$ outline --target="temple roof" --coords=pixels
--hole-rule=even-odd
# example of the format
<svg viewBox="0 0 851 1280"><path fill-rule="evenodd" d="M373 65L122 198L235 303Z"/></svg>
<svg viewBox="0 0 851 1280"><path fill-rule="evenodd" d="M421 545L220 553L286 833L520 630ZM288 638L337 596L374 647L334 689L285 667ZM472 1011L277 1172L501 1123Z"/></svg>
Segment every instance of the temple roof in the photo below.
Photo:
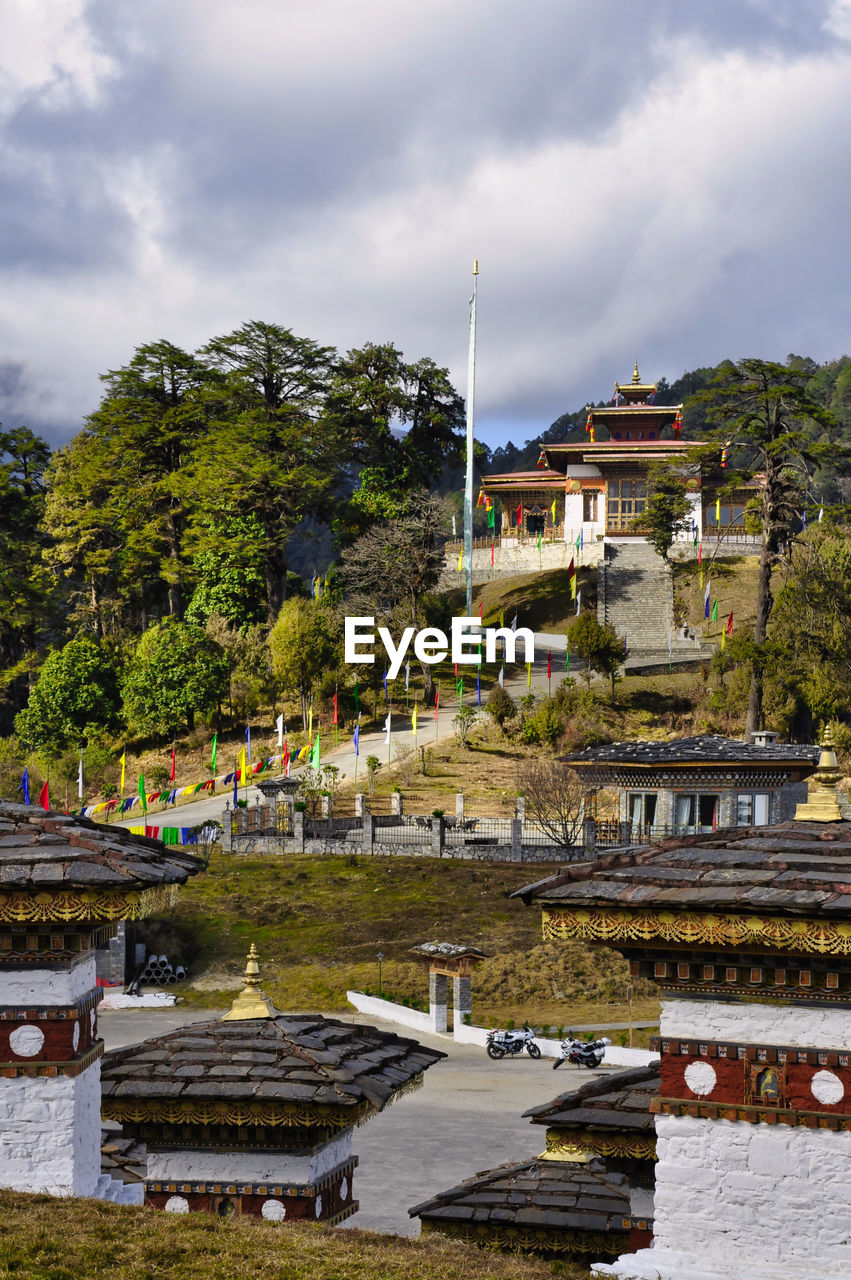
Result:
<svg viewBox="0 0 851 1280"><path fill-rule="evenodd" d="M764 746L744 742L719 735L708 734L663 741L628 741L592 747L560 759L577 769L586 764L595 765L610 764L645 766L656 766L678 764L779 764L798 763L816 765L821 750L817 745L776 743Z"/></svg>
<svg viewBox="0 0 851 1280"><path fill-rule="evenodd" d="M124 1102L182 1103L226 1102L231 1108L240 1103L263 1103L271 1107L314 1107L352 1112L352 1122L363 1108L380 1111L395 1095L446 1054L376 1028L305 1014L253 1020L201 1022L105 1055L102 1073L103 1114L122 1119Z"/></svg>
<svg viewBox="0 0 851 1280"><path fill-rule="evenodd" d="M123 827L97 824L89 820L0 800L0 892L34 892L65 893L69 888L143 892L163 886L182 883L205 867L202 859L173 847L166 848L160 841L132 834Z"/></svg>
<svg viewBox="0 0 851 1280"><path fill-rule="evenodd" d="M544 907L620 907L638 911L676 911L749 913L743 920L742 942L751 926L748 916L816 916L836 927L851 917L851 821L825 823L794 821L773 825L728 829L673 839L654 845L617 850L592 862L576 864L518 891L514 896L537 901ZM785 933L775 941L795 949ZM810 945L802 932L799 945ZM664 933L666 926L660 915L659 929ZM733 929L722 922L718 930Z"/></svg>
<svg viewBox="0 0 851 1280"><path fill-rule="evenodd" d="M551 1101L531 1108L523 1113L524 1118L530 1118L532 1123L554 1128L580 1126L591 1129L655 1133L653 1117L649 1109L650 1098L659 1092L659 1064L653 1064L595 1077L574 1090L560 1095Z"/></svg>
<svg viewBox="0 0 851 1280"><path fill-rule="evenodd" d="M622 1174L607 1172L603 1160L596 1159L587 1164L572 1164L537 1158L517 1163L503 1165L472 1177L409 1209L408 1214L457 1228L469 1223L478 1228L540 1228L565 1231L625 1231L624 1220L630 1216L630 1188Z"/></svg>
<svg viewBox="0 0 851 1280"><path fill-rule="evenodd" d="M485 959L486 953L474 946L466 944L458 944L446 942L425 942L415 946L410 950L417 954L432 958L454 959L469 956Z"/></svg>

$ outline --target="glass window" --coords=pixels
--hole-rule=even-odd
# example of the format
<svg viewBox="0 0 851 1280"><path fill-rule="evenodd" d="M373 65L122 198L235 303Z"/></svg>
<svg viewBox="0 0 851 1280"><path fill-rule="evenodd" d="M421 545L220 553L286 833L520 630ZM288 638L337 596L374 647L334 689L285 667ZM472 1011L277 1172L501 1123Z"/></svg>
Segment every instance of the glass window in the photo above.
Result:
<svg viewBox="0 0 851 1280"><path fill-rule="evenodd" d="M687 834L703 831L711 831L716 828L719 797L715 794L688 794L686 795L677 795L675 807L675 822L677 829Z"/></svg>
<svg viewBox="0 0 851 1280"><path fill-rule="evenodd" d="M770 804L770 797L768 793L741 793L736 797L737 807L737 826L752 826L765 825L769 824Z"/></svg>

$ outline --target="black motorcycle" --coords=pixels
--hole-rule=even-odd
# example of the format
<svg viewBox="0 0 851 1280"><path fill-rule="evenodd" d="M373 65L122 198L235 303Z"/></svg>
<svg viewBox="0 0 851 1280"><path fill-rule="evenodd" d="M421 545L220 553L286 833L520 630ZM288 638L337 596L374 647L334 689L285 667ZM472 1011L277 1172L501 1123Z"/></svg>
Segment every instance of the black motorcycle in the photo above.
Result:
<svg viewBox="0 0 851 1280"><path fill-rule="evenodd" d="M595 1069L601 1064L605 1056L606 1049L611 1043L610 1039L606 1037L589 1042L579 1041L573 1037L571 1032L561 1043L561 1054L553 1064L553 1070L557 1069L566 1061L590 1069Z"/></svg>

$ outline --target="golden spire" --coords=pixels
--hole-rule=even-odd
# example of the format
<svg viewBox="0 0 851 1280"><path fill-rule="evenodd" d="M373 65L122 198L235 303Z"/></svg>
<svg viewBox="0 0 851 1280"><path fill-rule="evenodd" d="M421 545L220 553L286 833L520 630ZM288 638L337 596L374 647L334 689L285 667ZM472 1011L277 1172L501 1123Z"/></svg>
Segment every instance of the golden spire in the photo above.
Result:
<svg viewBox="0 0 851 1280"><path fill-rule="evenodd" d="M632 379L633 384L640 384L640 378L637 359L634 364L634 369Z"/></svg>
<svg viewBox="0 0 851 1280"><path fill-rule="evenodd" d="M823 822L841 820L842 816L838 804L836 787L842 776L836 757L831 729L827 725L822 736L819 762L811 781L812 785L806 802L796 805L795 820Z"/></svg>
<svg viewBox="0 0 851 1280"><path fill-rule="evenodd" d="M278 1016L278 1012L260 989L260 982L258 956L255 945L251 943L243 979L243 989L234 1000L230 1011L224 1015L221 1020L244 1020L269 1019Z"/></svg>

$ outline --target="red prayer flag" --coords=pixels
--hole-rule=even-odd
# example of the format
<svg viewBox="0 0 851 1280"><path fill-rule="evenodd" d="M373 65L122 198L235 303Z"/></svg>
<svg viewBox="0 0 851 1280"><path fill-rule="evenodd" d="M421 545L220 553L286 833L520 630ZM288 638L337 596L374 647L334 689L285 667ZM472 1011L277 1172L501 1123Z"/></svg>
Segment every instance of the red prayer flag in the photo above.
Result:
<svg viewBox="0 0 851 1280"><path fill-rule="evenodd" d="M522 520L522 503L517 506L516 512L516 526L520 527Z"/></svg>
<svg viewBox="0 0 851 1280"><path fill-rule="evenodd" d="M439 720L438 719L439 705L439 695L440 691L439 684L436 691L435 700L435 721Z"/></svg>
<svg viewBox="0 0 851 1280"><path fill-rule="evenodd" d="M332 723L337 726L338 722L338 697L336 689L332 699L333 709L333 719Z"/></svg>
<svg viewBox="0 0 851 1280"><path fill-rule="evenodd" d="M702 542L698 546L698 564L700 565L702 562Z"/></svg>
<svg viewBox="0 0 851 1280"><path fill-rule="evenodd" d="M495 543L493 539L492 542L490 555L491 566L494 567L494 551Z"/></svg>
<svg viewBox="0 0 851 1280"><path fill-rule="evenodd" d="M173 783L175 780L175 747L174 742L171 749L171 766L170 779Z"/></svg>
<svg viewBox="0 0 851 1280"><path fill-rule="evenodd" d="M284 774L289 777L289 765L290 757L287 740L285 740L283 746L282 762Z"/></svg>
<svg viewBox="0 0 851 1280"><path fill-rule="evenodd" d="M552 672L552 656L551 652L548 652L547 673L548 679L551 678Z"/></svg>
<svg viewBox="0 0 851 1280"><path fill-rule="evenodd" d="M483 619L483 601L480 601L479 608L479 617L480 623Z"/></svg>
<svg viewBox="0 0 851 1280"><path fill-rule="evenodd" d="M568 572L569 578L575 576L575 562L573 557L572 557L568 567Z"/></svg>
<svg viewBox="0 0 851 1280"><path fill-rule="evenodd" d="M458 663L454 663L455 676L457 680L458 674Z"/></svg>
<svg viewBox="0 0 851 1280"><path fill-rule="evenodd" d="M39 793L39 803L44 810L48 811L50 806L49 793L49 784L46 780Z"/></svg>
<svg viewBox="0 0 851 1280"><path fill-rule="evenodd" d="M733 631L733 611L731 610L728 618L726 627L726 631L728 635L732 635Z"/></svg>

